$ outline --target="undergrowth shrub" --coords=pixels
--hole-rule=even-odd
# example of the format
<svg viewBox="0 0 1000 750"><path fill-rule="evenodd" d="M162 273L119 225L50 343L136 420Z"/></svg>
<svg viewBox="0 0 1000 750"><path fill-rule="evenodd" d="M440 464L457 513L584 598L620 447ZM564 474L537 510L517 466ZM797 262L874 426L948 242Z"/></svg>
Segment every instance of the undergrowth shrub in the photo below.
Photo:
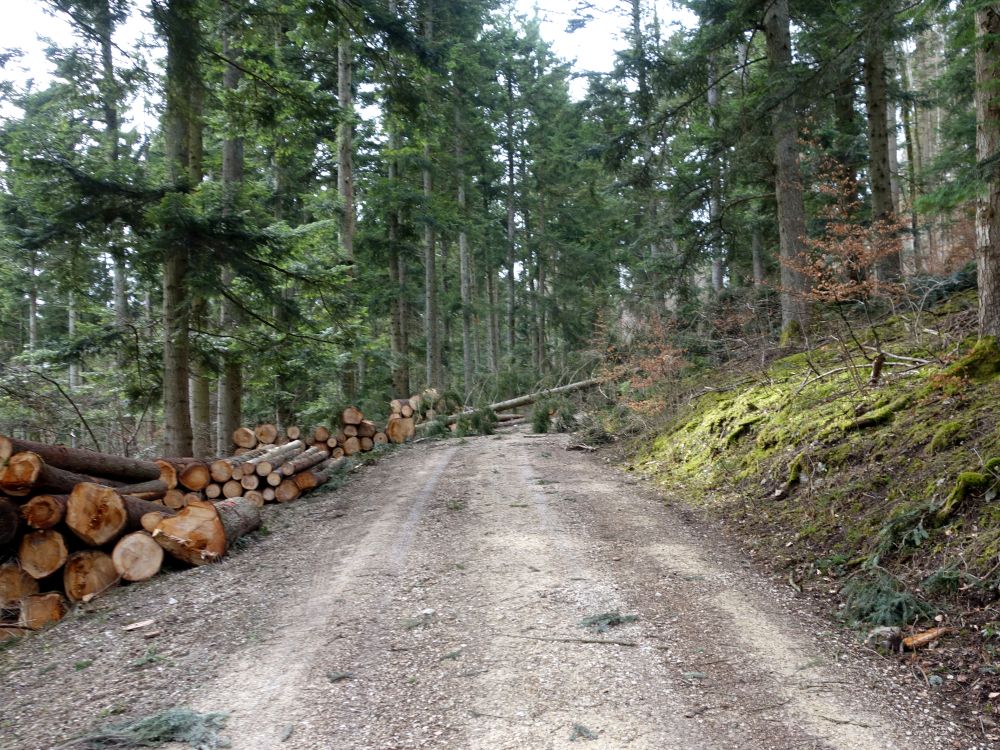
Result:
<svg viewBox="0 0 1000 750"><path fill-rule="evenodd" d="M543 434L548 432L551 425L551 419L550 402L545 400L535 403L531 417L532 431L537 434Z"/></svg>
<svg viewBox="0 0 1000 750"><path fill-rule="evenodd" d="M843 587L841 593L846 603L840 616L850 624L866 624L874 626L900 626L920 620L933 617L935 611L933 607L907 591L899 581L880 567L856 573Z"/></svg>

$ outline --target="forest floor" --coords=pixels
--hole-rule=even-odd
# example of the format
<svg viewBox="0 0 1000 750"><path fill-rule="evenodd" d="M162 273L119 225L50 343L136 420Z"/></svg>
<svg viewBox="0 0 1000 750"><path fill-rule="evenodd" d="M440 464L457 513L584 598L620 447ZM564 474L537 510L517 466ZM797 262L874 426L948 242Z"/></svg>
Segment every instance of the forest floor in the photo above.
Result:
<svg viewBox="0 0 1000 750"><path fill-rule="evenodd" d="M266 510L267 530L220 564L172 573L111 592L49 630L0 652L0 746L6 750L53 747L88 730L178 707L228 714L225 740L236 750L442 748L503 750L575 747L710 750L718 748L871 750L992 747L991 739L910 676L906 665L865 648L853 634L820 615L815 602L755 568L717 526L667 501L649 485L594 455L566 451L567 436L535 436L516 431L491 436L428 442L397 451L335 491ZM606 632L580 624L602 614ZM156 622L127 632L123 627L149 618Z"/></svg>

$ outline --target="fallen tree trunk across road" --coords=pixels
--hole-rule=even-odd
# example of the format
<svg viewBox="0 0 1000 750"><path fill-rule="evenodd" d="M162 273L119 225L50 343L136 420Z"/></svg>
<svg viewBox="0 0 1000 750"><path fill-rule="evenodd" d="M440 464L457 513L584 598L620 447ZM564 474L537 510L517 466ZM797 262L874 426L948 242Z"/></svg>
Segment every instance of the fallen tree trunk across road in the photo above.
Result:
<svg viewBox="0 0 1000 750"><path fill-rule="evenodd" d="M505 411L532 404L547 397L569 393L594 387L602 383L604 379L596 378L585 380L535 392L504 401L490 404L487 408L495 412ZM443 418L447 424L453 424L460 418L461 412ZM422 427L430 422L421 424Z"/></svg>

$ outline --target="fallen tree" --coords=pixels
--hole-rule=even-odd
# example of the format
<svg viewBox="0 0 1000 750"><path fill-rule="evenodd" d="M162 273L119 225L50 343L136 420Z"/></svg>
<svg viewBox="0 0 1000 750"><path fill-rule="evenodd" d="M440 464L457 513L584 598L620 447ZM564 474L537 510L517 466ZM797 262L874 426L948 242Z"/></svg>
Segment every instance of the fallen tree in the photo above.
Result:
<svg viewBox="0 0 1000 750"><path fill-rule="evenodd" d="M535 392L492 404L485 407L495 412L506 411L532 404L547 397L580 391L600 385L604 381L600 378L593 378ZM438 419L448 425L455 423L462 416L461 412ZM428 423L424 423L419 427L424 428Z"/></svg>

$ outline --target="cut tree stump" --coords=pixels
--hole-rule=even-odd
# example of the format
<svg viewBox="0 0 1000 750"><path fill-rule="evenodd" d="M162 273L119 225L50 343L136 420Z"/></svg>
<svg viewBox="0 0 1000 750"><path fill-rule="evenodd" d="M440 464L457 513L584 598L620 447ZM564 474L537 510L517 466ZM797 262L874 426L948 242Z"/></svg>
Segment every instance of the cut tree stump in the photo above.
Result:
<svg viewBox="0 0 1000 750"><path fill-rule="evenodd" d="M265 423L258 425L254 428L254 432L259 442L266 444L272 444L276 442L278 435L278 431L274 424Z"/></svg>
<svg viewBox="0 0 1000 750"><path fill-rule="evenodd" d="M99 550L84 550L70 555L64 569L64 587L67 597L74 602L89 601L117 584L119 577L111 556Z"/></svg>
<svg viewBox="0 0 1000 750"><path fill-rule="evenodd" d="M211 503L194 501L172 518L165 518L158 524L153 533L154 539L173 556L192 565L201 565L219 560L236 539L259 528L261 522L260 511L253 502L242 497L238 497Z"/></svg>
<svg viewBox="0 0 1000 750"><path fill-rule="evenodd" d="M341 416L341 424L345 426L350 425L359 425L365 417L360 410L353 406L349 406L342 411Z"/></svg>
<svg viewBox="0 0 1000 750"><path fill-rule="evenodd" d="M22 627L37 630L61 620L66 615L68 608L65 600L62 594L57 591L27 596L21 602L21 610L18 625Z"/></svg>
<svg viewBox="0 0 1000 750"><path fill-rule="evenodd" d="M117 573L125 580L133 582L147 580L155 576L161 569L164 557L164 549L153 538L150 533L143 531L136 531L121 538L116 544L112 553L112 560Z"/></svg>
<svg viewBox="0 0 1000 750"><path fill-rule="evenodd" d="M35 529L49 529L54 527L62 521L65 515L69 495L38 495L21 506L21 513L28 526Z"/></svg>
<svg viewBox="0 0 1000 750"><path fill-rule="evenodd" d="M0 608L6 608L14 605L25 597L38 593L39 589L38 581L22 569L18 564L11 562L0 565Z"/></svg>
<svg viewBox="0 0 1000 750"><path fill-rule="evenodd" d="M49 465L70 472L97 477L103 477L128 482L141 482L158 478L160 472L153 462L60 445L53 445L0 436L0 441L6 441L14 452L30 451L38 455ZM2 456L5 449L0 448L0 464L3 460Z"/></svg>
<svg viewBox="0 0 1000 750"><path fill-rule="evenodd" d="M28 532L21 540L18 552L18 561L23 571L33 578L41 580L57 572L66 563L68 556L68 549L63 535L58 531L51 529Z"/></svg>

